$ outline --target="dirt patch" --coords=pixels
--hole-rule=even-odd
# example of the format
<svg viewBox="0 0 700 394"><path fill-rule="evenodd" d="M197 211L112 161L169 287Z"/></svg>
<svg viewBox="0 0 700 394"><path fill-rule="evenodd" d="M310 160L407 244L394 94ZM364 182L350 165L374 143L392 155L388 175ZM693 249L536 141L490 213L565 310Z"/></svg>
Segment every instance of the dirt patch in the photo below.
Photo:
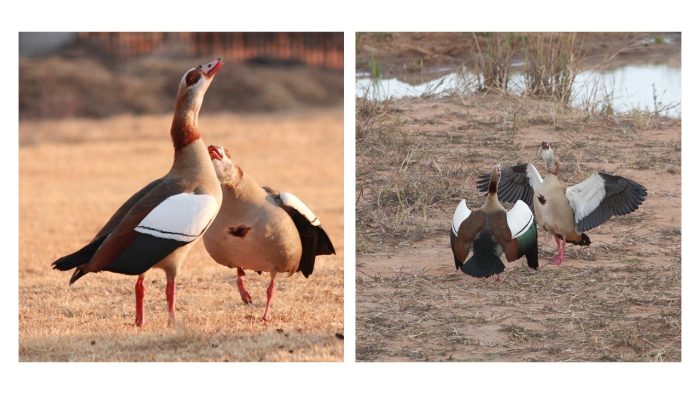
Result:
<svg viewBox="0 0 700 394"><path fill-rule="evenodd" d="M370 61L376 61L380 64L382 73L386 75L392 75L409 72L415 72L434 67L452 67L465 63L469 64L472 58L479 48L486 48L485 41L490 33L421 32L407 33L358 33L356 61L356 71L370 71ZM653 62L669 62L680 66L680 57L681 39L680 33L640 33L578 33L578 42L586 58L584 66L599 66L605 59L614 55L614 60L606 63L607 68L622 63L629 64L636 61ZM512 33L515 37L521 33Z"/></svg>
<svg viewBox="0 0 700 394"><path fill-rule="evenodd" d="M680 119L654 118L643 124L628 116L601 117L563 109L552 103L492 95L485 96L405 99L378 103L357 99L357 229L357 359L363 361L613 361L681 361L680 299L681 279ZM529 270L523 260L508 264L502 282L473 279L455 270L449 244L449 225L455 206L464 197L469 206L481 206L484 198L477 193L475 179L498 161L504 165L530 161L542 168L535 156L540 141L552 141L562 163L561 176L571 184L584 180L592 171L604 171L628 177L646 186L649 194L640 209L629 215L615 218L587 233L593 242L589 247L568 246L562 267L546 266L537 271ZM540 264L556 252L552 237L540 231Z"/></svg>
<svg viewBox="0 0 700 394"><path fill-rule="evenodd" d="M176 329L167 328L164 273L157 270L146 274L145 329L134 328L134 278L111 273L90 274L69 288L69 273L51 270L51 262L87 243L122 202L147 182L163 175L172 163L172 146L168 133L171 116L121 116L100 120L20 121L19 178L19 361L341 361L343 357L343 238L343 109L267 115L200 114L199 126L206 142L228 147L240 165L262 183L296 193L321 217L338 255L318 257L313 275L306 279L301 275L279 277L269 325L261 322L269 276L249 273L247 283L253 298L252 306L243 305L236 287L235 272L212 261L200 241L193 247L178 276L176 309L179 323Z"/></svg>

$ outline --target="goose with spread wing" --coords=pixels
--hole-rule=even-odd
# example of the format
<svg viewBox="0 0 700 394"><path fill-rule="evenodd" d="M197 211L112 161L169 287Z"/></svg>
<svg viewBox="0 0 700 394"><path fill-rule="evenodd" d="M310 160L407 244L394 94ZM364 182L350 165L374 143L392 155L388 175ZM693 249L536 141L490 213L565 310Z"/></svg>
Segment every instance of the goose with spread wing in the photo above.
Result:
<svg viewBox="0 0 700 394"><path fill-rule="evenodd" d="M555 155L552 145L546 141L541 143L541 154L546 165L547 173L543 179L532 163L522 164L504 169L498 187L498 197L500 201L513 203L521 199L534 210L537 222L546 230L553 234L557 247L557 254L550 260L550 264L560 265L564 259L566 243L572 243L576 245L589 245L591 241L585 231L595 228L614 216L628 214L636 210L647 197L646 187L626 178L601 172L594 173L582 182L568 187L558 178L560 164ZM483 192L487 191L489 183L489 174L481 176L477 184L478 189Z"/></svg>
<svg viewBox="0 0 700 394"><path fill-rule="evenodd" d="M496 274L496 281L505 267L500 257L503 253L509 262L526 255L528 266L533 269L538 269L538 249L535 219L529 207L523 201L518 201L510 211L506 211L497 198L497 189L501 174L500 165L495 165L489 177L488 194L484 203L480 208L473 210L469 209L465 200L461 201L454 212L451 231L451 246L456 268L471 276L478 277L489 277ZM470 249L474 249L472 256L468 258Z"/></svg>

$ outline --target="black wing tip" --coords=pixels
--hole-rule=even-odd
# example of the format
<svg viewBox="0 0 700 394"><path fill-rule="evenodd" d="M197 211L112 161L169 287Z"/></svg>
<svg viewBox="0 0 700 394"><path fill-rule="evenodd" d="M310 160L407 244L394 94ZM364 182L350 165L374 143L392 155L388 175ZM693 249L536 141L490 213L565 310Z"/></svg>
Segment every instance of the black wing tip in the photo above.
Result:
<svg viewBox="0 0 700 394"><path fill-rule="evenodd" d="M88 263L95 253L106 237L107 236L94 240L77 251L62 257L58 259L51 264L52 268L61 271L67 271L85 264Z"/></svg>
<svg viewBox="0 0 700 394"><path fill-rule="evenodd" d="M87 273L83 271L81 267L77 268L76 269L72 275L69 282L69 286L70 286L76 281L86 274Z"/></svg>
<svg viewBox="0 0 700 394"><path fill-rule="evenodd" d="M88 261L81 261L72 255L68 255L60 258L53 262L51 265L54 270L65 271L75 268L82 264Z"/></svg>
<svg viewBox="0 0 700 394"><path fill-rule="evenodd" d="M587 246L591 244L591 241L587 234L583 233L581 233L581 240L577 241L566 240L566 243L570 243L579 246Z"/></svg>
<svg viewBox="0 0 700 394"><path fill-rule="evenodd" d="M537 241L535 241L534 245L526 250L526 251L525 255L528 267L536 271L539 267L539 258L538 253L539 253Z"/></svg>
<svg viewBox="0 0 700 394"><path fill-rule="evenodd" d="M325 255L335 255L336 253L333 243L323 228L320 226L312 226L314 230L313 232L309 234L312 238L302 237L302 254L297 272L301 271L305 278L308 278L314 271L316 256Z"/></svg>
<svg viewBox="0 0 700 394"><path fill-rule="evenodd" d="M457 259L455 252L454 247L457 236L451 228L450 233L450 246L452 251L455 264L456 270L459 270L462 265L462 262Z"/></svg>
<svg viewBox="0 0 700 394"><path fill-rule="evenodd" d="M311 267L311 270L303 269L305 268L300 268L300 270L305 278L308 278L313 272L313 267Z"/></svg>
<svg viewBox="0 0 700 394"><path fill-rule="evenodd" d="M323 228L319 225L317 226L319 235L319 242L318 247L316 251L316 255L335 255L336 251L333 244L328 235Z"/></svg>

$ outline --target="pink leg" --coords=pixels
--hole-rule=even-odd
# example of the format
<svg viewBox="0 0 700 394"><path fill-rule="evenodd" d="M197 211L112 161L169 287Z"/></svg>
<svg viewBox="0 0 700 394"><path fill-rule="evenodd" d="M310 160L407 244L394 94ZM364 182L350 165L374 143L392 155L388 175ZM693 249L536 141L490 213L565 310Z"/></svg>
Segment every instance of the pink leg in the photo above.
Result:
<svg viewBox="0 0 700 394"><path fill-rule="evenodd" d="M136 310L135 325L138 327L142 327L144 322L143 313L143 308L145 292L144 280L144 276L139 276L137 280L135 288L136 302Z"/></svg>
<svg viewBox="0 0 700 394"><path fill-rule="evenodd" d="M549 260L549 264L556 265L560 265L563 261L563 256L566 242L564 238L560 237L558 234L554 234L555 239L557 244L557 253L553 258Z"/></svg>
<svg viewBox="0 0 700 394"><path fill-rule="evenodd" d="M238 287L241 297L242 301L246 304L250 304L252 301L252 297L245 286L244 278L245 272L241 268L237 268L237 276L238 274L237 283Z"/></svg>
<svg viewBox="0 0 700 394"><path fill-rule="evenodd" d="M275 273L271 273L271 280L269 285L267 289L267 300L265 310L262 319L265 322L269 321L269 315L271 304L275 289Z"/></svg>
<svg viewBox="0 0 700 394"><path fill-rule="evenodd" d="M560 264L563 263L565 254L566 242L566 241L563 237L562 239L562 243L560 255Z"/></svg>
<svg viewBox="0 0 700 394"><path fill-rule="evenodd" d="M175 279L168 279L166 287L166 297L168 305L169 319L169 326L175 326L175 310L174 306L175 300Z"/></svg>

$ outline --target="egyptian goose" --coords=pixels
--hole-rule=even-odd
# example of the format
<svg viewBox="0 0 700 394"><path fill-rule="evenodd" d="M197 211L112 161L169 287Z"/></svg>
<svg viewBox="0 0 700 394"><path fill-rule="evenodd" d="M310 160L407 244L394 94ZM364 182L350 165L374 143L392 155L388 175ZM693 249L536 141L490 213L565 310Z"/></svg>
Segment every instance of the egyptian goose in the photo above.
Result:
<svg viewBox="0 0 700 394"><path fill-rule="evenodd" d="M56 260L52 268L64 271L76 268L70 280L70 285L87 273L105 271L138 276L135 288L136 298L136 326L143 326L144 273L152 267L163 269L167 277L166 294L170 325L175 324L175 281L180 265L191 248L209 226L221 206L222 192L205 144L201 139L198 127L198 116L205 93L215 75L224 64L220 58L206 64L188 70L180 81L171 129L171 136L174 147L174 160L170 171L161 178L151 182L125 202L109 220L88 245L73 253Z"/></svg>
<svg viewBox="0 0 700 394"><path fill-rule="evenodd" d="M204 244L211 257L220 264L237 269L237 283L240 295L244 303L248 304L252 302L252 298L244 283L245 270L270 273L270 281L267 291L267 300L262 320L268 322L271 304L275 289L276 274L284 272L292 274L300 270L306 278L313 272L316 255L335 254L334 246L322 227L319 219L300 199L288 192L278 192L268 187L261 187L256 180L232 161L229 150L216 146L209 146L209 151L215 170L223 188L223 203L220 211L210 228L204 235Z"/></svg>
<svg viewBox="0 0 700 394"><path fill-rule="evenodd" d="M491 172L488 187L488 194L485 201L481 207L475 210L470 210L464 199L459 203L453 215L451 237L451 246L457 269L461 269L466 274L476 277L489 277L495 274L498 281L499 275L505 267L499 256L505 252L506 260L511 262L525 255L529 268L538 269L538 250L536 226L532 212L524 202L519 201L507 212L497 199L497 192L499 180L501 174L500 165L496 165ZM473 247L473 255L467 260L469 252Z"/></svg>
<svg viewBox="0 0 700 394"><path fill-rule="evenodd" d="M532 163L522 164L504 169L499 185L498 198L502 201L512 203L519 199L525 201L534 211L537 222L546 230L553 234L557 247L557 253L548 263L558 265L563 263L566 243L572 243L576 245L590 245L590 239L584 232L600 225L615 215L624 215L635 211L645 199L647 192L645 187L626 178L599 172L594 173L585 180L575 185L567 187L558 177L560 163L556 158L553 147L547 142L542 142L540 150L548 171L544 180ZM478 190L485 192L488 185L487 175L483 175L477 183Z"/></svg>

